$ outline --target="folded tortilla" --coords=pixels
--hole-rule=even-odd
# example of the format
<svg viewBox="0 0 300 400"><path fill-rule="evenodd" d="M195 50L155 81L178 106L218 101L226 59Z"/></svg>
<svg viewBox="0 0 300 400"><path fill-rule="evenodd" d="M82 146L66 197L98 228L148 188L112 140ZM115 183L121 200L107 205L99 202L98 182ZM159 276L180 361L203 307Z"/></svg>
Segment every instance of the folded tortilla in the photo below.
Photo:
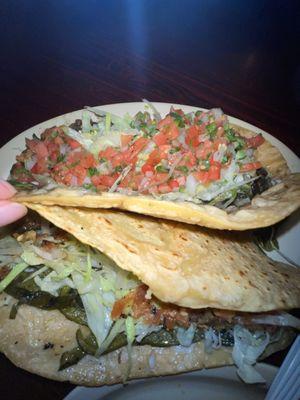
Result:
<svg viewBox="0 0 300 400"><path fill-rule="evenodd" d="M62 381L69 381L74 384L90 386L97 386L122 382L128 370L128 353L125 347L103 356L99 359L92 356L85 356L78 364L58 372L61 355L66 351L70 350L77 345L75 334L79 325L67 319L58 311L48 311L25 305L20 306L15 319L9 319L10 308L17 301L5 293L0 295L0 349L15 365L28 371L50 379ZM194 344L187 348L176 346L165 348L147 346L134 346L132 350L132 367L128 379L174 374L204 368L210 368L233 364L232 355L232 347L222 347L208 354L204 349L203 341ZM286 330L279 342L270 345L266 350L264 357L289 345L295 336L291 330Z"/></svg>
<svg viewBox="0 0 300 400"><path fill-rule="evenodd" d="M122 269L133 272L139 279L147 285L156 297L163 301L191 308L204 308L208 307L241 311L260 312L300 307L300 269L270 260L254 243L253 239L248 232L241 233L215 231L190 225L117 211L71 208L55 206L49 207L30 203L26 205L60 228L70 233L82 242L98 249L110 257Z"/></svg>
<svg viewBox="0 0 300 400"><path fill-rule="evenodd" d="M252 229L269 226L278 222L287 217L300 207L300 173L291 174L284 158L277 148L266 141L256 150L256 158L271 175L273 179L277 179L281 182L261 194L254 197L249 205L244 206L232 212L210 205L199 205L190 202L157 200L151 195L128 196L117 193L92 193L80 188L59 188L46 191L42 189L26 193L21 191L13 200L35 204L69 206L95 208L117 208L138 213L202 226L217 229L240 230ZM251 131L234 126L242 136L248 137L255 136Z"/></svg>

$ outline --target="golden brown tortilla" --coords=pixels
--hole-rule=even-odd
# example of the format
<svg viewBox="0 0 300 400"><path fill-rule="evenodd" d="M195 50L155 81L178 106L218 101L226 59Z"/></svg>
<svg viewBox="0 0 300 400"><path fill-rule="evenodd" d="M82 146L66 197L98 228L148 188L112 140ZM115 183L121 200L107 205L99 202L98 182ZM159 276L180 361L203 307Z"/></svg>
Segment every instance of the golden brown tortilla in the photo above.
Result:
<svg viewBox="0 0 300 400"><path fill-rule="evenodd" d="M190 225L152 218L118 211L71 208L55 206L50 207L34 204L25 204L59 227L72 234L80 241L98 249L114 260L119 267L132 272L143 282L148 285L154 295L163 301L193 308L203 308L210 307L222 309L257 312L300 307L300 270L296 268L272 261L258 249L247 232L241 233L215 231Z"/></svg>
<svg viewBox="0 0 300 400"><path fill-rule="evenodd" d="M265 227L276 223L288 216L300 207L300 173L291 174L284 158L276 147L265 141L256 151L256 157L274 178L278 178L282 181L262 194L254 197L250 204L230 213L210 205L198 205L189 202L169 201L158 200L151 196L127 196L116 193L88 193L85 189L59 188L47 192L40 190L27 193L21 192L14 198L16 201L36 204L70 206L96 208L117 208L138 213L207 227L216 229L243 230ZM235 126L243 136L249 137L254 135L251 131Z"/></svg>
<svg viewBox="0 0 300 400"><path fill-rule="evenodd" d="M77 364L62 371L58 371L61 354L77 345L75 335L78 325L68 320L58 311L48 311L25 305L20 306L15 319L9 319L10 307L17 301L5 293L0 295L0 349L15 365L28 371L52 379L62 381L69 381L75 384L90 386L97 386L122 382L128 367L128 355L125 347L103 356L98 359L92 356L86 356ZM166 348L160 348L148 346L134 346L132 353L132 368L128 379L172 374L204 368L209 368L233 364L231 355L232 347L222 347L209 354L205 352L203 342L199 342L188 348L177 346ZM293 338L291 331L287 331L282 339L272 347L269 351L273 352L285 347L290 343Z"/></svg>

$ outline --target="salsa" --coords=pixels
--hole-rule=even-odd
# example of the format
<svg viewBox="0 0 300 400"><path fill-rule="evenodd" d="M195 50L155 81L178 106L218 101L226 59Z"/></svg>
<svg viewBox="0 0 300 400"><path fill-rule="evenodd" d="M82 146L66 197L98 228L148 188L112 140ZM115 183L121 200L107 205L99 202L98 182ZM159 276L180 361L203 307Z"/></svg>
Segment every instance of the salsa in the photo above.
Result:
<svg viewBox="0 0 300 400"><path fill-rule="evenodd" d="M181 110L172 108L164 118L159 119L146 112L140 112L134 117L124 122L120 128L111 116L106 115L97 122L90 120L86 128L86 122L78 120L71 127L64 126L51 128L42 133L41 138L35 137L26 140L26 150L19 156L11 171L11 183L25 189L39 188L50 182L55 186L81 187L96 192L117 192L129 195L149 195L164 199L190 201L198 203L212 202L226 207L242 196L251 199L255 193L250 189L253 182L262 177L256 172L262 169L261 163L255 159L255 149L265 141L261 134L248 138L243 137L229 125L227 116L219 109L213 109L209 111L199 111L186 114Z"/></svg>

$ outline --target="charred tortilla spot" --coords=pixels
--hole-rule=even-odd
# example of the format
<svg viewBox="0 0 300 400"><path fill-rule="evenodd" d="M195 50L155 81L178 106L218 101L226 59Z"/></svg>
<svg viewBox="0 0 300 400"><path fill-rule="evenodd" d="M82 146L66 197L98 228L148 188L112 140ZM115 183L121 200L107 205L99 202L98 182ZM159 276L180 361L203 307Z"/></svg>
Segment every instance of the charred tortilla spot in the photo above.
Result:
<svg viewBox="0 0 300 400"><path fill-rule="evenodd" d="M52 349L54 348L54 344L50 342L46 343L45 343L43 347L43 350Z"/></svg>

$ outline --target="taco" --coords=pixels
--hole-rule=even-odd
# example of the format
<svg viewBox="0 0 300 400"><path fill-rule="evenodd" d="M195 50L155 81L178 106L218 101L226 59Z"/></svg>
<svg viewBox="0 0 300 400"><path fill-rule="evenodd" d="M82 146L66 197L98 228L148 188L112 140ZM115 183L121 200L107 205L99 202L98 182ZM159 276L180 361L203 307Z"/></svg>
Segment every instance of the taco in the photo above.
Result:
<svg viewBox="0 0 300 400"><path fill-rule="evenodd" d="M215 239L211 232L186 225L106 210L84 210L32 205L58 227L36 216L29 217L0 240L0 274L0 350L17 366L49 378L85 385L99 385L116 383L135 378L171 374L197 369L236 364L239 376L248 383L259 382L263 380L254 367L255 361L289 345L299 327L299 320L283 310L299 307L300 272L296 268L269 261L255 246L247 234L237 237L219 233ZM208 266L208 254L212 262Z"/></svg>
<svg viewBox="0 0 300 400"><path fill-rule="evenodd" d="M36 137L26 140L26 150L17 157L17 161L11 169L10 180L20 192L15 200L39 204L99 208L118 208L134 212L218 229L243 230L269 226L285 218L300 206L300 174L290 172L285 160L278 149L265 140L263 136L231 124L220 109L185 113L180 109L172 109L163 119L155 109L153 113L140 112L132 118L125 114L123 118L93 110L84 112L81 120L77 120L69 126L52 127L43 132L40 139Z"/></svg>

